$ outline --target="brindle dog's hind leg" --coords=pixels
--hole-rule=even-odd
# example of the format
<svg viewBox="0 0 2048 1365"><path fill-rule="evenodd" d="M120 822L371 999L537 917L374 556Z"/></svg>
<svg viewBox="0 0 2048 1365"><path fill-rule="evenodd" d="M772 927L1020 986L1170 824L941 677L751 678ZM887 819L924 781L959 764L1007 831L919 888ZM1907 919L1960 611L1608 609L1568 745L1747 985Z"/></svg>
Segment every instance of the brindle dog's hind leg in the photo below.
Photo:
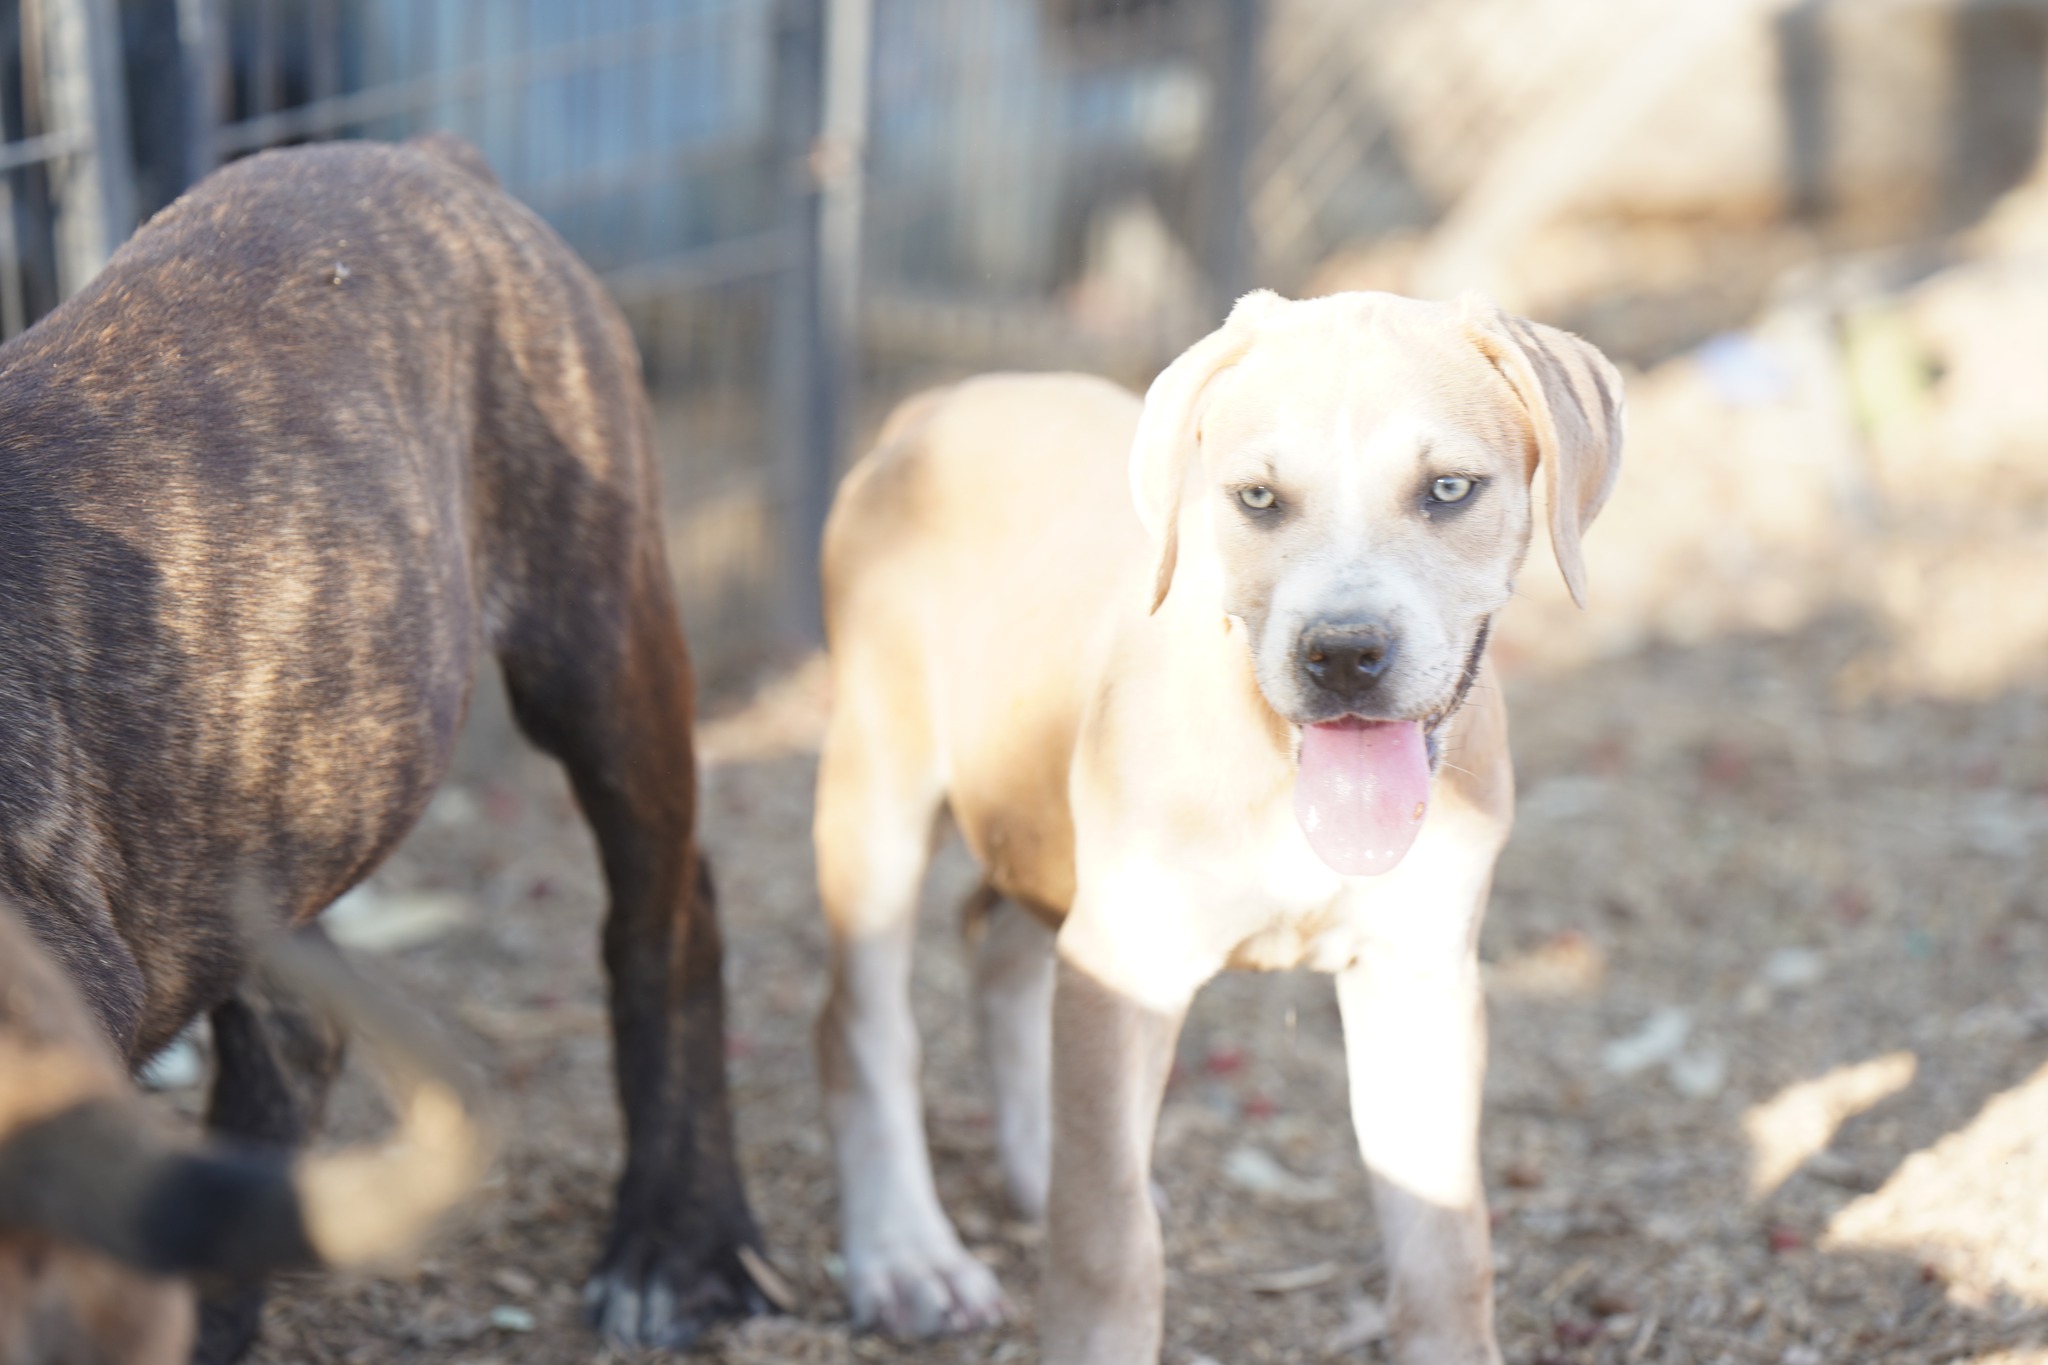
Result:
<svg viewBox="0 0 2048 1365"><path fill-rule="evenodd" d="M510 622L500 650L516 718L534 742L563 762L598 844L612 901L602 934L627 1151L615 1223L585 1297L592 1323L614 1341L675 1349L687 1346L713 1321L767 1307L740 1255L760 1245L736 1163L726 1079L720 933L708 872L695 844L691 674L658 543L651 529L629 539L623 584L554 585L555 602Z"/></svg>
<svg viewBox="0 0 2048 1365"><path fill-rule="evenodd" d="M215 1071L206 1116L207 1128L224 1139L285 1150L298 1149L320 1128L329 1092L343 1065L347 1034L341 1024L286 989L256 973L245 980L239 992L209 1014L215 1054ZM245 1355L259 1329L265 1290L261 1282L203 1283L198 1334L193 1357L197 1365L227 1365ZM325 934L315 925L297 932L326 946Z"/></svg>

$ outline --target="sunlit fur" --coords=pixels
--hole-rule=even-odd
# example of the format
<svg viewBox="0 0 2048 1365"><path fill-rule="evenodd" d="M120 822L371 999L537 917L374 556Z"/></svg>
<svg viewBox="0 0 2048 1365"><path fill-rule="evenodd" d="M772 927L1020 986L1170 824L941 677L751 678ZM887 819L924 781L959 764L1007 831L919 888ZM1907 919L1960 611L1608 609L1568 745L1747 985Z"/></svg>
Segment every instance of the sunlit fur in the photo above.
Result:
<svg viewBox="0 0 2048 1365"><path fill-rule="evenodd" d="M1486 358L1459 334L1442 327L1438 309L1394 296L1369 294L1297 304L1260 328L1258 344L1214 380L1203 397L1196 488L1184 490L1207 520L1223 570L1223 609L1245 623L1261 691L1275 711L1295 725L1332 718L1345 710L1315 686L1302 669L1301 635L1315 624L1376 624L1387 629L1396 647L1369 718L1423 720L1447 710L1483 622L1507 603L1528 545L1533 444L1515 392ZM1479 489L1455 508L1431 503L1429 489L1447 474L1478 476ZM1247 516L1236 490L1254 482L1275 490L1274 509ZM1284 384L1291 401L1274 405L1269 396Z"/></svg>
<svg viewBox="0 0 2048 1365"><path fill-rule="evenodd" d="M1394 1355L1406 1365L1496 1365L1487 1223L1476 1158L1484 1034L1476 958L1477 928L1514 805L1504 705L1484 653L1485 622L1507 601L1531 537L1530 478L1552 483L1550 540L1569 583L1581 584L1579 533L1603 501L1619 455L1619 381L1590 346L1473 302L1442 306L1360 294L1296 305L1259 293L1165 370L1142 402L1110 384L1075 375L986 376L906 402L843 485L825 536L825 586L835 705L821 760L815 830L820 893L833 941L832 983L820 1025L820 1068L839 1161L845 1285L857 1319L909 1337L985 1325L1006 1312L993 1276L960 1245L934 1187L917 1091L918 1041L906 994L915 914L934 818L949 810L982 870L981 913L1035 917L1058 934L988 933L978 981L1038 983L1056 953L1048 1082L1032 1083L1035 1050L1017 1041L1047 1028L1042 988L984 989L980 1012L993 1042L1003 1166L1022 1212L1048 1216L1042 1358L1057 1365L1123 1365L1157 1358L1164 1299L1163 1243L1148 1192L1152 1131L1181 1021L1197 987L1225 966L1337 972L1359 1140L1387 1238ZM1292 812L1300 725L1328 714L1298 673L1301 632L1314 622L1371 623L1397 635L1399 657L1369 705L1374 715L1430 720L1437 768L1422 829L1399 868L1379 877L1344 877L1313 853ZM1425 501L1445 473L1482 480L1455 512Z"/></svg>

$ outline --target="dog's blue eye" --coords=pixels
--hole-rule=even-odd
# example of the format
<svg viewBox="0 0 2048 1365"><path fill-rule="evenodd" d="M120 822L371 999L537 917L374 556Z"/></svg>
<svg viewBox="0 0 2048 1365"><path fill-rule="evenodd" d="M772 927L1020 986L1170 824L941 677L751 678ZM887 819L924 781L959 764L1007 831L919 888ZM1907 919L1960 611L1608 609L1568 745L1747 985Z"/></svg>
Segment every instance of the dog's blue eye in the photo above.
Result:
<svg viewBox="0 0 2048 1365"><path fill-rule="evenodd" d="M1239 498L1246 507L1255 510L1266 510L1272 507L1277 499L1273 490L1265 486L1252 486L1239 490Z"/></svg>
<svg viewBox="0 0 2048 1365"><path fill-rule="evenodd" d="M1431 497L1435 502L1447 504L1454 504L1462 501L1470 495L1476 485L1475 480L1465 476L1445 476L1435 480L1431 489Z"/></svg>

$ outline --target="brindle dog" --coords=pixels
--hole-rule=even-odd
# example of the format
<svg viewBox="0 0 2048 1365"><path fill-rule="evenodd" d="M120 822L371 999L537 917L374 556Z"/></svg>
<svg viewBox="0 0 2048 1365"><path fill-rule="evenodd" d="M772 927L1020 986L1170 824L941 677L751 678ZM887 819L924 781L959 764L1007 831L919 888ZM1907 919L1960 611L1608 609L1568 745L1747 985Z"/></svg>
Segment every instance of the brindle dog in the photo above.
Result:
<svg viewBox="0 0 2048 1365"><path fill-rule="evenodd" d="M720 939L708 873L695 841L692 677L665 564L649 413L632 338L596 279L537 217L501 191L473 148L441 136L404 145L336 144L261 154L222 169L143 227L91 284L0 354L0 888L75 981L131 1066L205 1012L221 1046L210 1117L227 1137L297 1140L302 1114L266 1037L276 1020L239 992L246 964L228 911L235 879L254 876L303 924L371 871L411 827L444 775L484 652L498 658L521 728L565 766L598 843L611 900L602 935L627 1148L613 1226L586 1296L595 1325L625 1343L684 1346L712 1319L760 1309L758 1237L735 1162L724 1066ZM232 1359L254 1335L257 1298L217 1296L203 1308L201 1358Z"/></svg>

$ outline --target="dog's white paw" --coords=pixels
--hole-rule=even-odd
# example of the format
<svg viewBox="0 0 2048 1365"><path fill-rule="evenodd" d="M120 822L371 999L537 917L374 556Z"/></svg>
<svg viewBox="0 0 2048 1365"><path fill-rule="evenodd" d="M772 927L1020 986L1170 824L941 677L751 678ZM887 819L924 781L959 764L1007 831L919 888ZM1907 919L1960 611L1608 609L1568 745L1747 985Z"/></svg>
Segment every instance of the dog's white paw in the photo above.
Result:
<svg viewBox="0 0 2048 1365"><path fill-rule="evenodd" d="M844 1287L856 1327L877 1330L901 1339L916 1339L981 1330L1001 1325L1012 1311L993 1273L961 1246L949 1228L942 1235L919 1238L916 1243L847 1253Z"/></svg>

